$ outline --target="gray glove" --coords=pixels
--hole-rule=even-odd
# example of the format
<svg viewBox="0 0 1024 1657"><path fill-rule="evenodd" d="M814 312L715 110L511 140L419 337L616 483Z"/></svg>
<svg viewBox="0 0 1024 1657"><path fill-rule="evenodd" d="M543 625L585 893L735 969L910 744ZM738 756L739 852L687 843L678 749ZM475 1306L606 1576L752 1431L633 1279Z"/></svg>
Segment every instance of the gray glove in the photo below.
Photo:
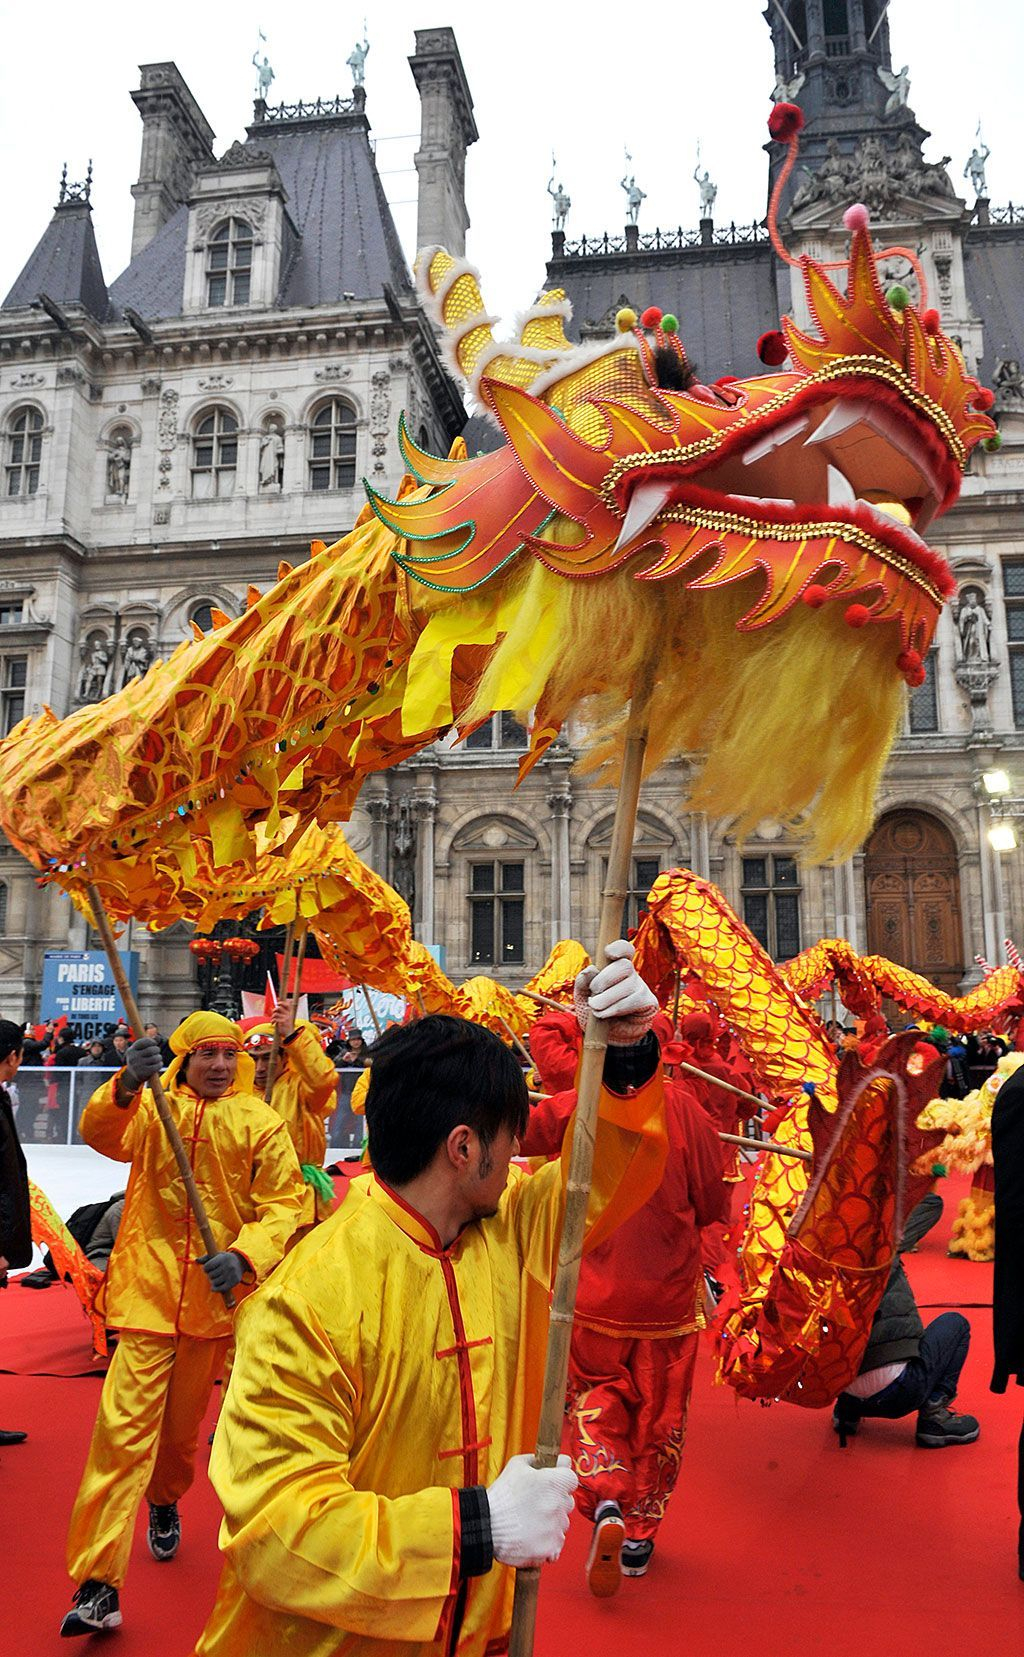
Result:
<svg viewBox="0 0 1024 1657"><path fill-rule="evenodd" d="M196 1261L205 1271L211 1286L217 1293L224 1293L234 1288L241 1282L246 1266L241 1256L233 1251L224 1251L201 1257Z"/></svg>
<svg viewBox="0 0 1024 1657"><path fill-rule="evenodd" d="M144 1036L133 1042L127 1050L125 1061L125 1082L135 1092L163 1069L163 1060L160 1047L156 1040Z"/></svg>

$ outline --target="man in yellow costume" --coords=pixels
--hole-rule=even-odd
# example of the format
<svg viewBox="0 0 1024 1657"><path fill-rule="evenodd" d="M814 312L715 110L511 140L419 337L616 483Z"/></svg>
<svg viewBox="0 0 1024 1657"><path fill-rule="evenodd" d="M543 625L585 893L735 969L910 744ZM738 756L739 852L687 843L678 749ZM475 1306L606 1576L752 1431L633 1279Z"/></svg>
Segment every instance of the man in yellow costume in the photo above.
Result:
<svg viewBox="0 0 1024 1657"><path fill-rule="evenodd" d="M549 1308L564 1199L563 1165L553 1161L532 1175L509 1165L530 1109L525 1081L516 1057L486 1028L434 1014L388 1032L375 1046L366 1108L373 1172L354 1180L339 1211L303 1239L239 1319L236 1365L215 1442L210 1474L226 1511L220 1539L226 1558L216 1604L195 1650L199 1657L447 1657L493 1657L507 1650L515 1567L557 1559L567 1527L576 1480L565 1456L554 1469L534 1469L529 1453L539 1420ZM591 1247L644 1201L660 1180L666 1154L659 1048L649 1029L657 1003L632 966L632 945L620 941L609 948L609 965L579 986L585 1007L611 1022L588 1220Z"/></svg>
<svg viewBox="0 0 1024 1657"><path fill-rule="evenodd" d="M222 1294L263 1280L279 1260L301 1217L304 1190L295 1153L282 1119L253 1093L253 1063L243 1051L240 1027L214 1012L192 1013L170 1037L174 1059L162 1079L219 1247L205 1255L172 1151L146 1083L162 1068L159 1043L144 1036L128 1049L125 1067L92 1094L81 1120L81 1136L94 1150L131 1165L123 1216L98 1303L109 1325L121 1331L119 1343L105 1381L87 1462L71 1518L67 1553L69 1573L79 1586L60 1630L65 1637L120 1627L119 1590L125 1580L137 1509L145 1492L150 1508L148 1543L155 1560L173 1559L181 1537L176 1503L192 1483L198 1431L231 1337L232 1319Z"/></svg>
<svg viewBox="0 0 1024 1657"><path fill-rule="evenodd" d="M255 1063L255 1090L263 1096L268 1078L275 1029L280 1033L281 1041L270 1104L285 1123L299 1161L306 1188L301 1224L306 1227L325 1217L335 1196L332 1181L324 1170L327 1141L326 1124L337 1105L338 1076L334 1064L325 1054L316 1026L308 1021L296 1022L294 1001L280 999L269 1020L252 1026L245 1034L245 1049Z"/></svg>

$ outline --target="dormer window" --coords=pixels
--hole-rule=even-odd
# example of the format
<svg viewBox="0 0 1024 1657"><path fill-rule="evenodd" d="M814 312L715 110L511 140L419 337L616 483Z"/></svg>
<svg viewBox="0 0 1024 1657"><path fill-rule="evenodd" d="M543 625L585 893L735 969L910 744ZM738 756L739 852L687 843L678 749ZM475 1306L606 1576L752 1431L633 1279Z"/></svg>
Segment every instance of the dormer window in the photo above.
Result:
<svg viewBox="0 0 1024 1657"><path fill-rule="evenodd" d="M243 219L231 218L214 231L207 246L207 302L210 307L237 306L247 305L250 300L251 276L253 256L253 228Z"/></svg>

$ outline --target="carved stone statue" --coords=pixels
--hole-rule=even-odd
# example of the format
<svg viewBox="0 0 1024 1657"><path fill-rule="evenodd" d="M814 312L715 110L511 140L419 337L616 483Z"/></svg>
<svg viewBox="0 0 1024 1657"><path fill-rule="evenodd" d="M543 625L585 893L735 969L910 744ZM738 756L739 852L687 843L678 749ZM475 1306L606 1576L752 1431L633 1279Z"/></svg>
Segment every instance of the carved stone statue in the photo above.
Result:
<svg viewBox="0 0 1024 1657"><path fill-rule="evenodd" d="M991 379L991 383L996 392L997 407L1013 406L1024 402L1024 372L1018 359L1000 359L996 364Z"/></svg>
<svg viewBox="0 0 1024 1657"><path fill-rule="evenodd" d="M259 459L259 487L261 491L280 491L283 483L283 466L285 445L283 435L277 423L267 427L260 440Z"/></svg>
<svg viewBox="0 0 1024 1657"><path fill-rule="evenodd" d="M554 174L547 185L547 193L552 197L553 205L553 227L559 231L564 229L568 213L571 208L571 200L561 183L555 184Z"/></svg>
<svg viewBox="0 0 1024 1657"><path fill-rule="evenodd" d="M628 223L637 224L640 207L647 194L637 186L634 174L627 178L624 177L620 184L627 196L627 213Z"/></svg>
<svg viewBox="0 0 1024 1657"><path fill-rule="evenodd" d="M701 175L698 167L694 169L693 177L698 186L700 193L700 211L702 219L709 219L713 217L713 212L717 194L717 186L713 183L707 170Z"/></svg>
<svg viewBox="0 0 1024 1657"><path fill-rule="evenodd" d="M117 432L110 445L107 462L107 494L127 501L129 490L131 463L131 444L124 432Z"/></svg>
<svg viewBox="0 0 1024 1657"><path fill-rule="evenodd" d="M353 47L352 51L346 62L352 73L353 87L364 85L365 77L365 62L370 49L370 45L364 33L364 39L361 45L357 42Z"/></svg>
<svg viewBox="0 0 1024 1657"><path fill-rule="evenodd" d="M904 65L896 75L879 65L876 72L884 87L889 91L890 95L885 105L884 114L889 115L908 105L909 95L909 65Z"/></svg>
<svg viewBox="0 0 1024 1657"><path fill-rule="evenodd" d="M397 820L394 828L392 848L393 852L391 884L412 911L414 907L416 886L415 875L416 829L409 803L404 800L399 804Z"/></svg>
<svg viewBox="0 0 1024 1657"><path fill-rule="evenodd" d="M991 621L983 605L981 593L975 588L967 588L962 592L957 617L957 631L959 640L961 660L966 664L975 663L988 663L991 659L990 647Z"/></svg>
<svg viewBox="0 0 1024 1657"><path fill-rule="evenodd" d="M963 175L965 179L969 174L972 187L977 197L984 197L987 193L987 188L985 172L985 164L991 153L989 147L980 140L974 149L965 166Z"/></svg>
<svg viewBox="0 0 1024 1657"><path fill-rule="evenodd" d="M122 648L122 667L121 684L122 688L133 678L144 676L151 664L153 654L146 632L141 629L133 629L129 634Z"/></svg>
<svg viewBox="0 0 1024 1657"><path fill-rule="evenodd" d="M269 63L269 59L265 55L260 65L258 51L253 55L252 63L258 72L258 83L255 97L265 102L272 82L275 78L275 74Z"/></svg>
<svg viewBox="0 0 1024 1657"><path fill-rule="evenodd" d="M786 102L794 102L806 80L806 76L803 71L799 71L791 80L787 81L780 71L775 84L771 97L773 103Z"/></svg>
<svg viewBox="0 0 1024 1657"><path fill-rule="evenodd" d="M106 638L102 635L93 635L83 646L83 665L79 681L79 698L83 701L95 701L103 698L110 662L110 653Z"/></svg>

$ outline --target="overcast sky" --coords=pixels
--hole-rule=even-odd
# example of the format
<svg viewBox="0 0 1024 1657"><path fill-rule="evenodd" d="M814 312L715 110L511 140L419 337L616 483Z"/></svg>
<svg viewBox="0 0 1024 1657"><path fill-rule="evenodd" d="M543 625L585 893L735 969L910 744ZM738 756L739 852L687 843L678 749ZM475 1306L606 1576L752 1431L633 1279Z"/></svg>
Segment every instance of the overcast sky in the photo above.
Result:
<svg viewBox="0 0 1024 1657"><path fill-rule="evenodd" d="M472 225L467 252L481 270L487 304L506 315L532 301L550 251L552 151L572 204L568 236L622 230L624 150L646 196L640 230L696 225L699 199L692 177L698 154L719 187L715 219L748 224L765 210L765 126L775 72L763 0L678 0L671 6L517 0L499 7L485 0L381 0L368 7L367 107L383 179L408 256L415 252L415 171L420 102L407 64L415 27L454 27L474 100L480 139L468 154L467 191ZM348 95L351 79L345 62L363 26L362 6L187 0L168 6L107 7L91 13L69 0L49 0L46 6L6 6L0 83L0 133L5 164L5 232L0 249L0 294L6 293L49 219L65 159L72 179L80 179L92 156L94 221L108 284L128 262L142 124L129 98L142 62L174 60L215 131L217 154L245 132L254 93L253 51L266 52L276 73L271 102ZM979 120L992 153L987 177L992 202L1024 201L1020 114L1024 69L1024 3L995 0L971 9L961 0L891 0L890 23L894 66L911 65L911 107L933 136L925 152L930 160L949 153L957 189Z"/></svg>

